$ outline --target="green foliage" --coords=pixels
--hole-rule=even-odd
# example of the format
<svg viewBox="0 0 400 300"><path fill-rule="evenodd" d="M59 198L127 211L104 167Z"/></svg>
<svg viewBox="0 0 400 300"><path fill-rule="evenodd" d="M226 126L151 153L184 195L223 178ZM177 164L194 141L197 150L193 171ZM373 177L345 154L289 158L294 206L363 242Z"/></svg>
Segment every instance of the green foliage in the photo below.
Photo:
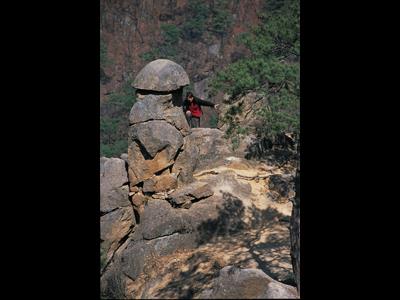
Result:
<svg viewBox="0 0 400 300"><path fill-rule="evenodd" d="M100 264L102 270L105 266L106 262L106 252L100 245Z"/></svg>
<svg viewBox="0 0 400 300"><path fill-rule="evenodd" d="M107 46L103 40L104 39L100 39L100 67L103 68L107 66L112 63L111 59L108 56L107 51Z"/></svg>
<svg viewBox="0 0 400 300"><path fill-rule="evenodd" d="M202 37L207 31L208 22L210 23L209 30L212 32L222 36L225 34L232 23L232 17L227 7L227 0L217 0L211 10L209 4L208 4L201 0L189 0L187 7L186 18L183 24L178 27L174 24L167 23L161 24L161 28L163 41L155 45L153 50L147 52L140 55L141 59L147 62L160 58L166 58L179 62L179 51L178 44L181 38L184 38L188 40L196 40Z"/></svg>
<svg viewBox="0 0 400 300"><path fill-rule="evenodd" d="M171 45L172 44L177 44L181 35L181 31L176 25L172 24L163 24L161 25L161 29L163 32L164 42Z"/></svg>
<svg viewBox="0 0 400 300"><path fill-rule="evenodd" d="M216 115L212 115L210 118L210 128L217 128L218 121L218 117Z"/></svg>
<svg viewBox="0 0 400 300"><path fill-rule="evenodd" d="M142 60L146 62L149 62L154 60L158 57L157 52L157 51L152 50L147 52L146 52L139 55Z"/></svg>
<svg viewBox="0 0 400 300"><path fill-rule="evenodd" d="M164 58L174 60L176 60L178 54L177 45L181 36L181 31L176 25L172 24L161 24L162 35L163 37L163 41L157 44L157 46L152 50L144 53L140 55L140 58L146 62L149 62L158 58Z"/></svg>
<svg viewBox="0 0 400 300"><path fill-rule="evenodd" d="M203 2L205 1L199 0L189 0L188 4L187 13L187 18L185 22L182 27L182 31L184 36L188 39L194 40L200 38L204 32L206 28L206 23L208 18L210 14L210 10L208 5Z"/></svg>
<svg viewBox="0 0 400 300"><path fill-rule="evenodd" d="M233 21L231 13L228 10L227 6L228 2L225 0L217 0L212 10L212 30L217 33L221 35L225 35L226 34L228 29L232 24Z"/></svg>
<svg viewBox="0 0 400 300"><path fill-rule="evenodd" d="M127 137L129 112L136 100L135 94L135 90L131 85L131 81L129 80L117 91L112 93L106 101L101 104L100 110L101 114L100 119L100 150L101 156L114 157L118 157L123 153L127 151L128 143Z"/></svg>
<svg viewBox="0 0 400 300"><path fill-rule="evenodd" d="M262 117L263 125L259 129L259 134L263 136L272 136L283 131L299 131L299 102L300 98L299 75L300 41L299 19L300 15L299 6L299 0L272 0L266 2L266 10L260 13L261 24L250 32L239 35L238 42L244 44L251 52L250 56L239 60L217 73L211 84L213 94L221 90L231 95L232 101L240 95L252 90L264 93L268 100L268 105L257 113ZM234 136L239 134L232 112L228 112L224 119L228 125L227 135Z"/></svg>

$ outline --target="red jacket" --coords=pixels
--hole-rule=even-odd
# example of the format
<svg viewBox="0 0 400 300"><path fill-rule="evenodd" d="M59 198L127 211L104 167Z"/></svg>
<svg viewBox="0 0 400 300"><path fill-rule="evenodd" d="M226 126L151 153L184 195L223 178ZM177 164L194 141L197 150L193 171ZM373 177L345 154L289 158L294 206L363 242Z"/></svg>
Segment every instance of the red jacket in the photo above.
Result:
<svg viewBox="0 0 400 300"><path fill-rule="evenodd" d="M214 107L215 104L211 102L199 99L200 98L194 97L193 101L191 102L187 99L184 100L183 104L183 108L184 112L188 111L189 110L192 114L192 116L197 117L201 117L202 113L201 105Z"/></svg>

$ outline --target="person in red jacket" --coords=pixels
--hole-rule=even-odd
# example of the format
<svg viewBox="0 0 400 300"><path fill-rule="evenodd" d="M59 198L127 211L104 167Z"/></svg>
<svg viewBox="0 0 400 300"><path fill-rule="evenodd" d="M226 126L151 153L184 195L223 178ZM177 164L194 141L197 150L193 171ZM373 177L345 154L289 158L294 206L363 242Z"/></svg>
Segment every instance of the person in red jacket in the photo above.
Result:
<svg viewBox="0 0 400 300"><path fill-rule="evenodd" d="M194 96L192 92L187 92L186 97L186 98L183 102L183 110L186 116L188 122L191 128L200 127L200 117L201 117L203 113L202 112L201 106L209 106L215 108L219 107L218 106L218 105L208 101L202 100Z"/></svg>

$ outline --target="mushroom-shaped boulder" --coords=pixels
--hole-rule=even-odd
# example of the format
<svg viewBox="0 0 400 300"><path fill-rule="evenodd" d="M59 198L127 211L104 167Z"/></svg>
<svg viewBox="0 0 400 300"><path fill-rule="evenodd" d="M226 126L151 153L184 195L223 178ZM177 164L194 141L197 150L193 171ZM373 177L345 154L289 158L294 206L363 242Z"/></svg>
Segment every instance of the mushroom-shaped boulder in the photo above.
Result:
<svg viewBox="0 0 400 300"><path fill-rule="evenodd" d="M159 92L163 92L174 91L179 89L185 86L189 85L190 81L188 76L184 69L178 64L170 60L164 59L157 59L147 64L138 74L135 79L133 83L133 87L139 90L155 91Z"/></svg>

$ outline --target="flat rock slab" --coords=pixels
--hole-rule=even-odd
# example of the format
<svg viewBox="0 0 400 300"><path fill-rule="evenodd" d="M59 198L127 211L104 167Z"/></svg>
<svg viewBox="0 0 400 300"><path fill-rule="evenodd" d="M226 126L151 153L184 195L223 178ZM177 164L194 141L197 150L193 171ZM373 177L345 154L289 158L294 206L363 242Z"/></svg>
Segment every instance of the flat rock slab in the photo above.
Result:
<svg viewBox="0 0 400 300"><path fill-rule="evenodd" d="M176 205L180 205L188 201L191 201L198 200L212 196L214 193L209 184L207 184L199 182L195 182L186 186L175 191L169 195L167 199L172 203Z"/></svg>
<svg viewBox="0 0 400 300"><path fill-rule="evenodd" d="M177 187L177 174L171 173L170 174L166 174L158 176L154 176L145 181L144 180L143 188L143 192L161 192L169 190L174 189Z"/></svg>
<svg viewBox="0 0 400 300"><path fill-rule="evenodd" d="M214 280L212 288L204 291L195 298L202 299L294 299L298 298L298 294L296 288L276 281L259 269L239 269L231 266L227 266L220 270L220 275Z"/></svg>

